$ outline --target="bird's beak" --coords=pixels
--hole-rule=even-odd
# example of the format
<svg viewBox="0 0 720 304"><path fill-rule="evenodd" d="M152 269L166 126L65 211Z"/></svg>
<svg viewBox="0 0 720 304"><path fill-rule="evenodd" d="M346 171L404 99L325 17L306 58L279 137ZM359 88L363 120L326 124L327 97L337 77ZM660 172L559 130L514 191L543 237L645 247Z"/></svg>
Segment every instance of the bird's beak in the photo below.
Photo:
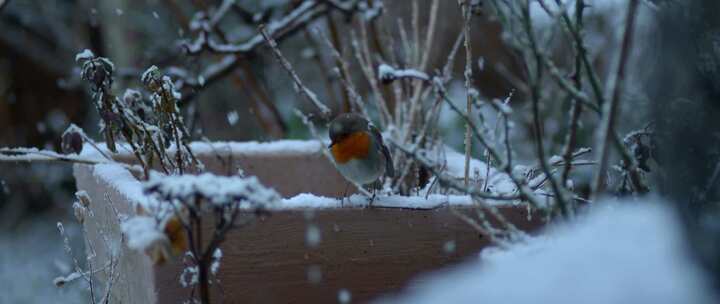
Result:
<svg viewBox="0 0 720 304"><path fill-rule="evenodd" d="M328 145L328 149L329 149L333 148L331 147L336 143L332 142Z"/></svg>

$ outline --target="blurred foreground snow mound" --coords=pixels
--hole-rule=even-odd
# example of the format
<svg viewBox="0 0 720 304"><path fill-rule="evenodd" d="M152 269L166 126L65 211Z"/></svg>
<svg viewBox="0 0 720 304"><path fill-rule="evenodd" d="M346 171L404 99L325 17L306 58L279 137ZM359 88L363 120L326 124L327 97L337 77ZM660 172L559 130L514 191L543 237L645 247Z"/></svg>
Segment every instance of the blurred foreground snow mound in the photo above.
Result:
<svg viewBox="0 0 720 304"><path fill-rule="evenodd" d="M540 236L531 238L525 243L514 245L507 250L487 249L481 253L481 262L472 262L450 270L433 274L417 280L408 293L400 297L382 300L392 303L615 303L717 303L702 273L693 262L682 238L681 228L671 209L660 201L629 202L618 204L601 203L587 214L580 217L573 223L549 228Z"/></svg>

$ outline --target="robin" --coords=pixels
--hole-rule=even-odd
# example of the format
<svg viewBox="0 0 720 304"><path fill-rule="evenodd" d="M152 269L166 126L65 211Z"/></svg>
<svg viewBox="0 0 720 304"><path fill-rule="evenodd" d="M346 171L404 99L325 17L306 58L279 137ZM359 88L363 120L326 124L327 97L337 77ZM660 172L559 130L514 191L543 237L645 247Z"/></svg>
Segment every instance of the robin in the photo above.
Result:
<svg viewBox="0 0 720 304"><path fill-rule="evenodd" d="M329 148L333 157L336 168L349 181L362 185L372 185L384 174L390 177L394 176L393 162L388 149L383 142L382 136L377 128L362 116L354 113L339 114L329 125L329 134L331 141ZM373 190L373 200L375 195Z"/></svg>

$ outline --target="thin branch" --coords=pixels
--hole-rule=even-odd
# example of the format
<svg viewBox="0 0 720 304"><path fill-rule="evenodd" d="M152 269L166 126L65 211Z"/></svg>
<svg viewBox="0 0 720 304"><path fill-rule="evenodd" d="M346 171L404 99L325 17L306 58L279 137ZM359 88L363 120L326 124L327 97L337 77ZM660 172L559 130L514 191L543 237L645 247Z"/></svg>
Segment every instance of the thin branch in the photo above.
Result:
<svg viewBox="0 0 720 304"><path fill-rule="evenodd" d="M461 7L464 20L463 28L464 36L465 60L465 71L464 71L466 95L466 108L467 114L470 118L472 115L472 98L471 89L473 80L472 65L472 54L470 38L470 24L472 15L469 6L470 4L468 0L458 0L458 3ZM467 120L464 140L465 148L465 157L464 180L466 187L469 182L469 174L470 160L472 149L472 141L470 124Z"/></svg>
<svg viewBox="0 0 720 304"><path fill-rule="evenodd" d="M565 165L562 172L561 179L562 184L566 185L572 165L571 163L572 157L572 151L575 147L580 118L583 109L583 105L576 97L572 101L572 106L570 116L569 130L566 139L565 145L563 149L563 157ZM573 77L574 85L574 89L578 91L582 91L582 59L579 47L576 46L575 69ZM585 7L584 0L577 0L575 10L575 23L578 29L582 31L583 23L583 11Z"/></svg>
<svg viewBox="0 0 720 304"><path fill-rule="evenodd" d="M562 215L567 216L572 215L572 209L565 197L565 188L557 182L552 173L546 159L543 142L543 132L539 114L540 94L540 87L543 74L543 58L542 53L537 43L530 14L530 0L525 0L523 10L523 15L521 19L530 45L530 49L534 58L535 70L529 77L531 93L534 130L536 151L542 170L548 178L552 188L556 195L556 202Z"/></svg>
<svg viewBox="0 0 720 304"><path fill-rule="evenodd" d="M39 161L60 162L90 165L109 164L118 165L132 172L140 173L144 172L142 168L111 160L99 160L80 156L59 154L53 151L45 150L40 150L33 148L0 148L0 162L35 162Z"/></svg>
<svg viewBox="0 0 720 304"><path fill-rule="evenodd" d="M619 140L619 138L613 139L618 136L614 132L614 126L620 102L620 95L623 91L626 71L631 51L638 5L638 0L629 0L625 26L619 59L617 65L617 70L612 93L611 100L607 103L603 105L603 119L600 126L597 145L599 154L599 167L594 179L593 186L593 197L597 197L605 189L605 173L607 169L609 160L609 144L613 141ZM625 147L620 143L620 151L625 150Z"/></svg>
<svg viewBox="0 0 720 304"><path fill-rule="evenodd" d="M194 41L185 44L187 51L193 55L206 49L212 52L228 54L219 61L206 67L197 77L187 77L192 74L182 68L174 67L175 72L179 75L184 75L177 87L188 86L197 90L210 85L228 74L237 67L239 61L243 59L242 55L254 52L262 43L264 38L260 33L239 44L220 44L209 38L207 31L202 31ZM280 20L274 21L267 25L267 32L278 41L283 40L298 30L305 27L318 18L326 15L334 9L339 9L348 14L358 11L357 0L352 0L339 5L331 5L327 2L319 3L315 1L307 1L293 10ZM198 92L192 91L184 95L182 101L186 101L194 97Z"/></svg>
<svg viewBox="0 0 720 304"><path fill-rule="evenodd" d="M437 169L438 165L425 156L419 153L417 147L407 148L403 145L392 139L388 141L393 144L396 148L419 162L420 163L428 168L438 179L441 184L471 196L471 197L484 200L517 200L522 199L522 195L498 195L486 192L475 187L467 186L453 178L445 175Z"/></svg>

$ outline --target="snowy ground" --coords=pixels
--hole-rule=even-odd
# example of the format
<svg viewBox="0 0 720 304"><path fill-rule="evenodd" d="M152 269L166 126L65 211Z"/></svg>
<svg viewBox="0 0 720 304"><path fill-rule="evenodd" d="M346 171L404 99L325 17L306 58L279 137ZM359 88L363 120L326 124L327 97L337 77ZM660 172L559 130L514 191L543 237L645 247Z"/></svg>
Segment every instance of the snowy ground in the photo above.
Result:
<svg viewBox="0 0 720 304"><path fill-rule="evenodd" d="M651 201L647 202L624 202L619 205L602 205L572 224L551 228L540 236L530 238L526 243L513 245L506 250L487 249L482 252L478 261L426 276L418 280L419 284L405 295L382 301L392 303L597 303L696 303L717 303L717 296L710 293L710 285L692 260L683 241L680 228L672 211L661 202Z"/></svg>
<svg viewBox="0 0 720 304"><path fill-rule="evenodd" d="M27 221L13 229L0 231L0 295L0 303L87 303L87 293L80 282L75 282L62 288L57 288L53 283L53 279L59 275L69 273L71 263L63 248L63 244L56 227L56 222L62 219L74 250L81 254L83 250L79 223L77 224L66 215L50 214Z"/></svg>

